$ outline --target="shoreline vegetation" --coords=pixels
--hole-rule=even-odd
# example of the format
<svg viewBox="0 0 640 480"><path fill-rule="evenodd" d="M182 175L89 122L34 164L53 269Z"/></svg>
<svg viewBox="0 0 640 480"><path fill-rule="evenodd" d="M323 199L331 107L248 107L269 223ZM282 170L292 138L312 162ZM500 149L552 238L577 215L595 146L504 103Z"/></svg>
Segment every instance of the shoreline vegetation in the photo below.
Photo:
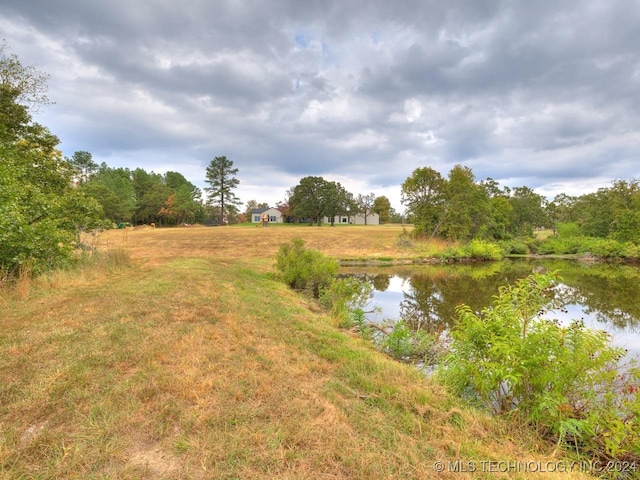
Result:
<svg viewBox="0 0 640 480"><path fill-rule="evenodd" d="M278 277L274 261L280 246L299 236L309 248L342 262L407 262L441 255L451 246L445 242L413 240L402 225L383 226L252 228L245 226L152 229L143 227L108 231L87 239L86 244L96 252L76 267L22 280L0 289L0 309L3 313L0 339L0 470L4 478L163 478L167 479L260 478L371 478L529 478L535 466L537 478L589 478L607 473L601 465L584 463L572 451L551 442L505 417L495 417L473 408L448 393L442 385L421 375L414 367L391 360L358 335L342 328L318 303L289 289Z"/></svg>

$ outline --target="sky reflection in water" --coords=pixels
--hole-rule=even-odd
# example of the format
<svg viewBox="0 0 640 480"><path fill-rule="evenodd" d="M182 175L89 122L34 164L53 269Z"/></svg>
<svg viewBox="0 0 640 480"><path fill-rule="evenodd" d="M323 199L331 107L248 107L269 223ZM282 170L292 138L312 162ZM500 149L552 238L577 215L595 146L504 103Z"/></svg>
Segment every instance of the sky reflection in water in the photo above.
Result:
<svg viewBox="0 0 640 480"><path fill-rule="evenodd" d="M635 292L640 292L640 268L632 266L582 264L574 261L525 260L506 261L486 265L430 266L406 268L346 268L344 273L352 273L374 282L375 292L367 308L379 310L368 314L368 318L379 323L386 321L396 321L401 318L419 321L436 328L450 328L455 320L455 306L463 302L477 311L492 304L492 296L498 293L498 286L510 284L532 272L533 268L559 272L563 281L558 288L566 299L565 311L556 310L548 313L547 317L556 319L565 325L574 319L582 319L587 327L604 330L611 334L613 343L629 350L629 356L640 360L640 300Z"/></svg>

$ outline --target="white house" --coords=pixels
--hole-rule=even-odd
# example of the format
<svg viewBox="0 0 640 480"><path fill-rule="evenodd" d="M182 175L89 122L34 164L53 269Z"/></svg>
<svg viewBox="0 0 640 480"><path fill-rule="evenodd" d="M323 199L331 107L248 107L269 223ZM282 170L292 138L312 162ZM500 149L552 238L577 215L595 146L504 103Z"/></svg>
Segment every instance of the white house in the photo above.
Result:
<svg viewBox="0 0 640 480"><path fill-rule="evenodd" d="M261 223L263 214L267 217L270 223L283 223L283 217L281 212L275 208L270 207L266 208L255 208L251 210L251 223Z"/></svg>
<svg viewBox="0 0 640 480"><path fill-rule="evenodd" d="M359 213L354 215L346 215L336 216L334 219L334 224L344 224L365 225L365 218L363 214ZM380 223L379 214L371 212L366 217L366 225L379 225ZM331 219L329 217L325 217L323 220L324 223L331 223Z"/></svg>

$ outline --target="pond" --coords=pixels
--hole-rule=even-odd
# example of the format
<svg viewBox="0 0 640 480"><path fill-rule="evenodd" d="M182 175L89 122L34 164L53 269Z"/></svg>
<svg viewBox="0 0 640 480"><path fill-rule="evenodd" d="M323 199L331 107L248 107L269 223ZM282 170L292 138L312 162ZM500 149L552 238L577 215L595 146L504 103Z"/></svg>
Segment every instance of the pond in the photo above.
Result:
<svg viewBox="0 0 640 480"><path fill-rule="evenodd" d="M553 259L514 259L491 263L397 267L343 267L342 273L353 274L372 282L375 292L367 308L379 310L368 314L368 320L378 322L403 320L408 324L435 332L446 331L454 324L456 305L463 303L478 311L492 304L492 297L497 294L499 286L511 284L535 271L558 271L561 281L558 291L565 303L565 309L549 312L546 316L567 324L574 319L582 319L587 327L605 330L611 334L613 343L628 350L628 357L640 359L640 267Z"/></svg>

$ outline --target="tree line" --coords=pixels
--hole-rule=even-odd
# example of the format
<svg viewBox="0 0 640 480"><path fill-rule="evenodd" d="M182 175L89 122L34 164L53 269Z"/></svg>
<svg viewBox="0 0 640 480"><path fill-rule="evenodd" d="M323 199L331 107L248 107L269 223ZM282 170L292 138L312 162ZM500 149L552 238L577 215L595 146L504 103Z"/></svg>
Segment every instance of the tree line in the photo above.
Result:
<svg viewBox="0 0 640 480"><path fill-rule="evenodd" d="M579 196L557 195L550 201L525 186L512 188L500 186L498 182L490 178L477 182L470 167L455 165L446 176L429 167L422 167L414 170L401 186L402 202L406 205L409 221L415 225L417 233L424 236L464 241L478 238L492 240L501 240L531 236L536 228L549 228L567 235L607 238L622 242L640 243L640 180L615 180L610 187L599 188L597 192Z"/></svg>

